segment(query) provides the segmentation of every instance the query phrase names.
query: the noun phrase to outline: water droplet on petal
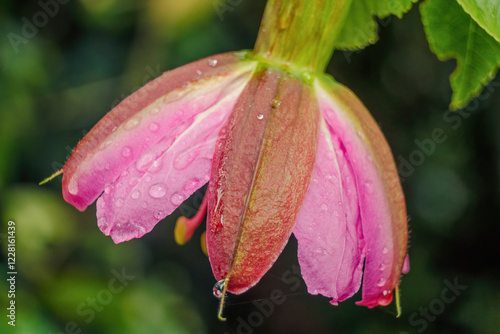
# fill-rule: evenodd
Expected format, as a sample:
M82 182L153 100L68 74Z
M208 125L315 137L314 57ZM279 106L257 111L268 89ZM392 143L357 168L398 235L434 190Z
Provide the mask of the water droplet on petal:
M143 201L141 204L141 205L143 208L147 208L147 202Z
M141 156L136 163L136 167L138 171L142 172L146 172L153 161L154 161L155 157L152 153L146 153Z
M273 98L272 101L272 108L276 108L280 106L281 102L278 98Z
M328 210L328 208L327 204L323 203L321 206L321 210L326 211Z
M154 215L155 220L156 219L161 220L167 216L163 213L164 212L160 210L156 210L153 215Z
M71 178L68 184L68 189L69 193L73 195L77 195L78 193L78 184L76 179L75 178Z
M385 296L389 293L388 292L387 290L384 290L382 294Z
M128 171L124 171L121 173L121 177L125 177L128 176L129 172L128 174Z
M257 117L259 120L262 120L264 116L263 114L258 114Z
M200 70L196 70L196 73L199 75L203 74L202 73L202 71Z
M127 123L125 125L125 129L128 130L130 130L138 126L140 122L140 118L136 117L134 117L127 121Z
M124 203L124 202L123 198L117 198L114 203L115 203L115 206L118 207L122 207Z
M111 190L112 189L108 186L106 186L104 190L105 194L110 194Z
M163 159L161 158L159 159L154 161L151 165L148 170L149 173L156 173L160 171L162 167L163 163Z
M166 189L164 185L159 183L150 187L149 191L149 195L154 198L160 198L166 195Z
M341 206L342 206L342 202L340 201L338 201L338 205Z
M138 199L140 196L140 192L138 190L134 190L131 195L132 198L134 199Z
M129 146L125 146L124 148L123 146L121 153L124 158L125 156L125 158L130 156L132 151L131 152L131 148Z
M171 197L172 198L170 200L172 204L177 206L178 205L182 204L182 203L184 200L184 196L182 194L178 193L174 193Z
M381 271L384 271L385 269L385 264L381 264L379 267L380 272Z
M385 284L385 280L384 278L380 278L377 282L377 286L380 287L381 287Z
M152 108L150 112L151 114L155 114L159 112L160 110L160 108L159 107L155 107L153 108Z
M159 127L160 126L156 123L154 122L149 125L149 129L151 132L155 132L158 131Z
M226 281L226 279L222 279L215 284L213 288L213 295L218 298L222 297L222 295Z
M184 190L188 190L187 191L194 189L198 186L199 182L199 179L195 178L191 178L193 179L188 180L184 186Z
M339 215L339 214L337 210L334 210L334 214L337 218Z
M384 247L382 251L383 254L387 254L388 252L389 251L387 247Z
M214 67L216 66L218 61L215 59L210 59L208 60L209 66Z

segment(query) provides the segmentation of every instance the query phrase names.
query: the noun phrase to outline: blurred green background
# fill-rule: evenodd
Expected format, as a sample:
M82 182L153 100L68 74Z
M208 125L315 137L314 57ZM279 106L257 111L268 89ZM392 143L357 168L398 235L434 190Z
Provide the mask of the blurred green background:
M2 268L0 277L1 333L425 333L500 333L499 201L500 149L500 78L496 77L484 92L465 109L457 113L446 112L451 94L448 77L456 64L452 61L442 63L428 50L417 5L401 20L393 17L380 21L380 41L360 52L335 52L327 72L352 89L372 112L387 137L403 178L411 229L410 254L412 269L401 283L403 315L396 319L394 305L371 310L353 305L359 294L334 308L324 297L308 295L303 281L297 273L296 243L293 237L275 265L257 286L241 296L229 296L225 312L227 323L216 320L218 301L212 296L213 276L199 243L200 230L186 246L176 246L173 236L174 221L181 214L193 214L202 196L198 192L145 237L117 245L97 229L94 205L82 214L62 200L60 177L41 187L36 184L62 166L75 144L104 114L126 96L162 72L215 53L253 48L265 2L244 0L221 1L203 0L95 0L23 1L3 0L0 5L0 190ZM7 325L6 236L8 219L16 222L17 249L16 328ZM429 144L434 130L443 129L446 140ZM285 297L271 300L278 289ZM461 285L454 293L448 285ZM424 150L417 143L428 143Z

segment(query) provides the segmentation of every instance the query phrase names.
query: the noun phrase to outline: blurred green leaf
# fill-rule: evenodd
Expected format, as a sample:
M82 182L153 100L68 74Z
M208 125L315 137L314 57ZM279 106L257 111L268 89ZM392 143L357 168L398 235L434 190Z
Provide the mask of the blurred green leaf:
M380 0L376 1L370 0L353 0L346 15L345 21L338 35L335 45L335 49L354 50L362 48L374 43L378 40L378 28L375 17L384 18L390 15L395 15L400 18L411 8L413 2L418 0Z
M500 44L477 24L455 1L445 0L428 0L421 5L422 20L429 44L431 49L441 61L457 58L457 67L450 77L451 86L453 91L450 109L458 109L466 106L474 97L478 96L483 86L487 84L495 75L500 65Z
M500 42L500 2L497 0L457 0L458 2L469 15L487 32L499 42Z

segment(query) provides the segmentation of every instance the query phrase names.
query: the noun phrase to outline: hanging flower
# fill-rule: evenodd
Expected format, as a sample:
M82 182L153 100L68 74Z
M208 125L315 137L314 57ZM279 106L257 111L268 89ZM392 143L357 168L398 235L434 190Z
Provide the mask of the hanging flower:
M99 228L117 243L142 236L173 211L194 192L208 182L209 186L199 213L192 219L182 218L178 221L175 232L177 242L184 243L189 239L207 211L206 243L218 293L243 293L256 284L274 263L293 232L298 241L298 256L302 274L310 293L330 297L332 304L345 300L358 291L363 280L362 299L358 304L370 307L389 304L398 285L406 254L407 228L404 198L393 158L388 145L375 121L355 95L323 72L331 52L325 58L324 49L331 26L324 20L304 31L304 17L280 15L284 6L319 6L300 1L279 3L271 1L266 11L255 51L221 54L197 61L166 73L147 84L110 111L81 141L63 168L63 197L81 211L97 199L97 220ZM317 40L310 41L310 36L319 36ZM280 28L285 19L287 29Z

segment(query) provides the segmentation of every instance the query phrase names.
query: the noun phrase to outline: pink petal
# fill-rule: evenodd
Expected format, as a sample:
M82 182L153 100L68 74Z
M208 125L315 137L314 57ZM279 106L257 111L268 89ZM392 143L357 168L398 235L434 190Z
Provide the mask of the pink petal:
M77 146L63 169L63 195L66 201L82 211L104 191L105 186L115 181L125 169L131 165L152 145L159 141L171 131L170 136L174 137L180 133L183 127L187 127L186 119L192 119L193 115L208 108L218 100L225 86L229 84L242 73L248 71L248 63L240 61L240 57L235 54L224 54L197 61L166 73L150 82L123 101L100 120ZM168 115L168 123L165 123L165 115ZM194 114L182 114L190 111Z
M358 304L370 307L389 304L392 299L392 291L398 284L406 252L407 237L406 212L404 198L393 158L388 145L382 133L373 119L366 109L352 92L335 82L326 80L317 86L322 112L332 138L339 138L341 146L345 152L345 156L352 169L358 198L363 238L365 243L366 255L362 294L362 300Z
M332 298L331 303L336 305L338 301L342 301L350 297L359 289L361 282L364 253L364 245L358 206L358 201L352 168L341 141L334 133L330 133L323 118L320 125L320 134L313 178L294 229L294 234L298 241L298 257L303 277L311 294L320 294Z
M212 158L218 134L230 113L237 98L246 82L247 78L239 78L229 85L217 83L218 79L194 90L177 103L162 105L157 116L148 115L149 125L144 127L135 141L145 140L151 131L151 124L157 124L161 129L156 130L164 135L159 142L151 146L137 159L136 163L129 166L112 185L108 186L97 202L97 214L99 227L105 235L110 235L116 243L139 237L150 231L155 224L170 214L197 189L209 180Z

